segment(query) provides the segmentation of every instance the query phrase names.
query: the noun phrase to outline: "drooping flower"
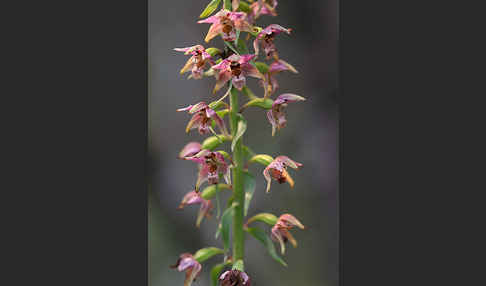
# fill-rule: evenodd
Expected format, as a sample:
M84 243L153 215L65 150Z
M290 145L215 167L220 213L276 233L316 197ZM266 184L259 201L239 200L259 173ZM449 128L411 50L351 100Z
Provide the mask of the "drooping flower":
M246 76L249 76L261 79L264 79L262 74L254 66L249 63L255 56L249 54L245 55L241 55L233 54L216 65L212 66L213 70L214 69L220 70L216 76L217 81L213 92L217 92L223 85L231 79L233 86L240 90L245 86L246 82Z
M278 156L264 169L263 174L267 182L267 186L266 191L268 193L270 189L271 183L272 178L276 180L281 184L287 182L293 188L294 184L293 180L286 170L289 165L292 169L297 169L303 165L303 164L296 162L292 160L286 156Z
M201 148L201 144L198 142L191 142L187 144L186 144L179 154L179 158L183 158L193 156L200 152L202 150Z
M203 76L204 68L207 63L213 64L212 59L210 54L206 52L204 47L201 45L195 45L195 46L183 48L174 48L174 50L182 52L186 55L190 54L192 55L188 60L180 72L182 74L190 70L193 73L191 74L194 79L201 79Z
M289 230L296 226L301 229L305 229L304 225L293 216L289 214L282 214L279 218L276 224L272 227L271 234L272 239L279 242L281 247L281 253L284 254L285 252L285 242L290 241L293 247L297 247L297 242L291 234Z
M195 191L190 191L192 192L187 193L184 197L178 208L178 209L182 209L187 205L199 204L201 205L198 214L196 222L196 226L199 227L201 222L204 217L208 217L210 216L210 212L213 207L213 206L210 200L206 200L202 198L200 193Z
M251 280L250 278L245 272L237 270L229 270L225 272L218 278L221 282L220 286L251 286Z
M275 75L283 71L289 70L290 71L294 73L298 73L298 71L291 65L283 60L279 59L281 60L275 61L269 66L268 72L265 75L266 80L261 80L260 83L263 86L265 90L266 96L269 96L273 94L279 86L277 81Z
M267 111L267 117L272 126L272 136L274 136L276 131L281 129L281 128L285 127L287 121L285 117L285 113L284 110L290 102L304 101L305 98L294 94L287 93L279 95L273 103L271 109Z
M255 21L258 17L262 15L266 15L277 16L276 8L277 4L277 0L259 0L250 5L251 12L250 10L249 16L250 22L251 22Z
M264 50L267 59L274 57L278 59L276 52L276 48L274 42L275 36L283 32L290 34L291 30L276 24L271 24L261 31L256 37L253 43L255 55L258 56L261 45Z
M169 267L174 268L178 268L176 269L180 272L186 271L186 277L184 282L184 286L190 286L194 280L199 274L201 272L202 268L201 264L196 260L193 257L190 253L183 253L178 260L175 265Z
M198 23L209 23L213 25L211 25L205 38L205 42L208 42L219 34L221 34L224 41L234 41L236 38L236 30L250 32L251 28L250 24L246 21L246 13L242 12L233 12L223 9L214 15L205 19L198 21Z
M190 121L188 123L186 128L186 132L188 132L192 129L196 129L197 128L200 134L207 134L210 130L213 131L211 128L211 119L215 121L216 125L219 127L221 132L227 136L228 132L224 123L224 122L220 116L204 102L199 102L199 103L182 108L181 108L176 111L188 111L189 114L194 114Z
M230 168L226 162L224 157L221 153L217 152L213 152L205 149L192 156L183 158L183 159L188 160L195 162L199 164L199 171L197 180L196 185L196 190L198 190L201 184L206 181L210 184L217 184L219 181L219 174L223 174L223 176L227 184L231 184L230 173Z

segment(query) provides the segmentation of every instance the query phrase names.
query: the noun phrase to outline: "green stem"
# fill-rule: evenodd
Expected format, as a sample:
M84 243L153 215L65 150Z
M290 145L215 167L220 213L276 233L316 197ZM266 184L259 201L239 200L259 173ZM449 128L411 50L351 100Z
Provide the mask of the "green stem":
M234 201L238 205L234 208L233 223L233 260L236 261L244 258L244 242L245 234L243 229L244 211L244 179L242 170L244 164L243 160L242 139L240 138L236 143L232 157L233 157L234 167L232 171L233 176L232 181L234 197ZM238 103L238 93L236 89L232 87L231 91L230 102L230 122L231 132L234 138L236 133L238 120L237 116L239 108Z

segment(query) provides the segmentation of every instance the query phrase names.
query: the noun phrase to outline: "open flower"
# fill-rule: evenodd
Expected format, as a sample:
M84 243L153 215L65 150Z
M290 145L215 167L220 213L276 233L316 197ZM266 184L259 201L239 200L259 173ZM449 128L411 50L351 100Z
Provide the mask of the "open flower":
M277 4L277 0L259 0L250 5L251 12L249 14L249 18L250 18L252 22L262 15L266 15L277 16L276 8Z
M286 126L286 120L284 110L287 106L287 104L291 102L304 101L306 98L293 94L287 93L279 96L277 98L273 103L271 109L267 111L267 117L272 126L272 136L274 136L276 130L280 130L280 129Z
M198 190L201 184L206 181L210 184L217 184L219 181L219 174L223 174L225 180L227 184L231 184L230 173L230 169L228 165L225 161L224 157L221 153L217 152L213 152L209 150L203 150L198 153L190 157L186 157L182 159L189 160L195 162L199 164L199 169L198 178L196 184L196 190Z
M245 272L237 270L229 270L225 272L218 278L221 282L220 286L251 286L251 282L250 278Z
M178 208L178 209L182 209L187 205L199 204L201 205L198 214L196 222L196 226L199 227L201 222L204 217L208 217L210 216L210 212L213 207L213 206L210 200L206 200L201 197L200 193L195 191L191 191L185 195L181 203Z
M182 74L191 70L193 78L197 79L201 79L203 76L204 68L207 63L212 63L211 55L205 51L205 48L201 45L195 45L195 46L183 48L174 48L174 50L182 52L186 55L190 54L192 55L188 60L180 72Z
M264 80L263 79L263 75L254 66L249 63L255 56L249 54L245 55L241 55L233 54L216 65L212 66L213 69L220 70L216 76L217 81L213 92L217 92L223 85L231 79L233 86L240 90L245 86L246 82L246 76L250 76Z
M297 169L302 166L304 166L300 163L296 162L292 160L286 156L278 156L264 169L263 174L267 182L267 186L266 191L268 193L270 189L271 183L272 178L276 180L281 184L282 183L288 182L293 189L294 184L293 180L286 170L289 165L292 169Z
M277 90L279 86L277 81L275 75L281 72L286 70L290 71L294 73L298 73L298 71L291 65L283 60L277 60L279 61L274 61L269 67L268 71L265 75L265 80L260 80L260 85L262 85L265 91L266 96L270 96L271 95Z
M219 34L221 34L224 41L234 41L236 38L236 30L250 32L251 28L250 24L246 21L246 13L242 12L231 12L225 9L223 9L214 15L205 19L198 21L198 23L209 23L213 25L211 25L205 38L205 42L208 42Z
M279 242L281 247L281 253L284 254L285 252L285 242L290 241L293 247L297 247L297 242L291 234L289 230L296 226L301 229L305 229L304 225L300 222L293 216L289 214L282 214L279 218L276 224L272 227L271 234L272 239Z
M215 131L211 129L211 119L215 121L216 125L219 127L221 132L227 136L228 132L224 123L224 122L220 116L204 102L200 102L194 105L190 105L187 107L178 109L177 111L188 111L189 114L194 114L188 124L186 128L186 132L188 132L192 129L196 129L197 128L200 134L206 134L210 130Z
M259 56L260 44L264 50L265 54L268 60L272 56L278 59L276 52L276 48L274 42L274 37L282 32L284 32L290 35L291 29L287 29L279 25L275 24L271 24L261 31L256 37L253 43L255 55Z
M197 276L198 276L201 271L202 267L200 263L196 260L193 257L190 253L183 253L178 260L175 265L171 266L171 268L178 268L176 269L180 272L186 271L186 278L184 282L184 286L190 286L196 277Z

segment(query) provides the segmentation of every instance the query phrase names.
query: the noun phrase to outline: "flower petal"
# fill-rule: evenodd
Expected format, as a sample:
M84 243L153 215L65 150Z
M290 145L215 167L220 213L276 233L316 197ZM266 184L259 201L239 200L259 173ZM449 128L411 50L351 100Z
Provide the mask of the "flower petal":
M184 74L186 72L191 70L195 64L194 62L194 58L192 57L190 57L187 61L186 63L180 71L180 74Z
M196 154L201 151L201 144L198 142L191 142L187 144L186 144L180 152L179 154L179 158L182 158L192 156Z
M208 42L215 37L220 33L222 32L222 30L223 26L219 23L215 23L211 25L206 36L204 40L206 43Z
M271 182L271 178L269 172L269 166L271 165L268 166L264 169L263 174L267 182L266 192L267 194L270 190Z
M305 226L296 218L293 215L289 214L284 214L279 217L279 221L283 221L287 224L291 223L289 224L292 226L296 226L300 228L301 229L305 229Z
M232 75L231 76L231 71L225 70L218 74L216 84L213 90L213 93L215 93L223 87L225 83L231 79Z
M273 108L284 103L290 103L299 101L303 101L307 100L305 98L298 95L289 93L285 93L278 96L274 102L273 101L272 108Z
M274 161L277 161L283 163L288 166L294 169L298 169L300 167L304 165L293 160L286 156L277 156Z
M200 127L202 122L204 118L199 114L195 114L188 123L186 127L186 133L187 133L192 129L198 128Z
M248 63L249 64L245 64L241 65L242 72L245 76L249 76L261 79L264 79L264 76L259 72L257 68L252 65Z

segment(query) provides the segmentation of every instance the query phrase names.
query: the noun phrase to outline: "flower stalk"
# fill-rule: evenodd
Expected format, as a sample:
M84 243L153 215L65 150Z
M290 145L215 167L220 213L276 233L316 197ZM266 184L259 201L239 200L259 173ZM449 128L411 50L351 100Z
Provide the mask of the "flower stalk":
M243 177L243 161L242 138L240 138L236 143L232 156L234 164L233 169L233 192L234 200L237 204L234 209L233 222L233 259L235 260L244 259L244 244L245 234L243 230L245 195L243 185L244 184ZM238 93L236 89L232 87L230 93L230 123L231 133L234 139L237 129L239 105L238 104Z

